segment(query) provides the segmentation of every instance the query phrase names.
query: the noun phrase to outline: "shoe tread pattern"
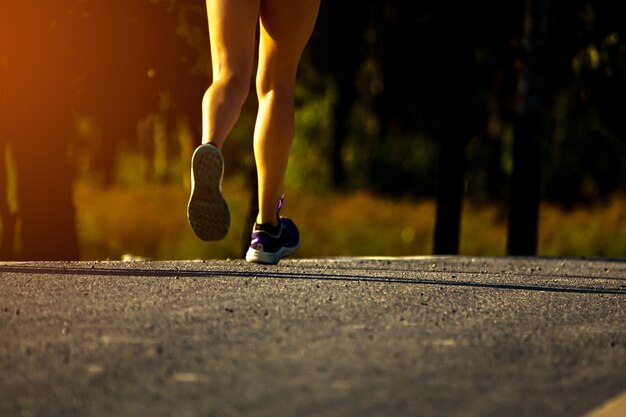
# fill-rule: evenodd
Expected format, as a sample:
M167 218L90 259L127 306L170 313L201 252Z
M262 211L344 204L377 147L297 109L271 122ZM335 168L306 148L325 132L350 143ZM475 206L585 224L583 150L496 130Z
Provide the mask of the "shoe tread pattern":
M221 190L221 182L224 168L223 159L218 149L205 144L197 149L192 158L192 190L188 205L188 221L193 231L201 240L214 241L222 239L227 235L230 224L230 212Z

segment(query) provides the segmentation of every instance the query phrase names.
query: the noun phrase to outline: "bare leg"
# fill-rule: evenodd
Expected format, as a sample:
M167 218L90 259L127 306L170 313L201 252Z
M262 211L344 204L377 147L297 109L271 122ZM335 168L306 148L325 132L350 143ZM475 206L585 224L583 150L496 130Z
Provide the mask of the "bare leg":
M320 0L262 0L260 12L260 29L259 60L256 83L259 106L254 137L254 149L258 175L259 211L257 223L277 225L276 207L280 196L294 133L294 98L297 68L303 51L311 35L318 13Z
M219 240L225 237L228 232L230 224L230 211L222 193L222 181L224 170L224 163L220 150L224 142L240 115L241 108L249 92L254 58L256 34L260 10L260 0L207 0L206 5L208 18L213 74L213 82L204 95L202 106L203 125L202 144L193 153L191 163L191 193L187 208L188 221L194 232L200 239L210 241Z
M249 91L253 68L256 37L256 32L260 9L260 0L207 0L206 4L208 19L213 77L212 83L204 95L202 106L203 122L202 143L212 143L221 148L227 136L232 129L240 114L241 108L248 95Z

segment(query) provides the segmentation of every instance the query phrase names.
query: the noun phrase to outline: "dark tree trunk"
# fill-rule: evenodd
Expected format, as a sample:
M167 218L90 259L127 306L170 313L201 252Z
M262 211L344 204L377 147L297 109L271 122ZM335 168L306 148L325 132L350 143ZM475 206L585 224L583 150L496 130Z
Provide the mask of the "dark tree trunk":
M12 138L16 161L18 201L20 226L21 253L20 258L27 260L79 260L79 253L75 223L75 212L73 204L73 172L67 161L67 149L72 127L70 116L58 113L50 116L48 105L38 109L30 109L28 116L40 123L29 125L26 120ZM62 107L62 103L56 103L57 108Z
M366 6L358 0L345 0L338 2L322 2L316 25L316 32L307 46L311 51L314 66L322 73L329 75L334 80L338 97L333 112L333 121L332 142L330 150L330 160L333 186L338 189L342 188L345 184L347 179L346 169L342 154L349 130L349 116L358 93L356 83L358 68L363 59L362 50L362 33L367 22L365 10Z
M513 148L514 169L511 181L511 188L510 207L508 223L508 232L507 251L508 255L532 256L536 254L537 250L538 220L540 193L540 147L537 135L538 125L537 121L527 115L521 117L515 121L515 137Z
M531 256L537 253L538 218L540 198L541 172L540 173L541 155L540 137L544 134L540 117L542 101L542 66L544 59L548 12L550 5L549 0L527 0L524 21L524 31L521 45L523 54L518 79L518 102L517 113L514 123L513 172L511 182L510 210L509 214L507 251L509 255Z
M472 135L476 133L476 123L474 119L474 110L475 90L473 53L474 49L471 24L471 16L466 7L459 6L452 15L448 14L445 32L441 39L441 49L444 55L440 59L441 70L445 75L436 104L441 117L441 127L439 131L439 154L437 204L434 239L434 254L459 254L460 229L463 197L464 193L465 155L466 146ZM449 45L458 45L454 50L450 50ZM442 19L446 14L443 10Z
M74 47L77 42L68 10L74 10L72 1L45 2L23 0L18 3L0 1L0 28L9 32L0 37L0 53L6 58L6 106L2 116L5 140L11 143L15 158L17 182L17 214L19 222L18 240L21 244L21 250L17 257L26 260L79 260L79 255L75 224L72 189L73 183L73 172L68 162L68 146L73 130L71 107L72 84L78 71Z
M465 145L468 141L461 132L451 129L443 132L440 144L441 148L439 154L437 205L434 241L434 254L440 255L447 254L458 254L459 250L460 230L460 223L464 190Z

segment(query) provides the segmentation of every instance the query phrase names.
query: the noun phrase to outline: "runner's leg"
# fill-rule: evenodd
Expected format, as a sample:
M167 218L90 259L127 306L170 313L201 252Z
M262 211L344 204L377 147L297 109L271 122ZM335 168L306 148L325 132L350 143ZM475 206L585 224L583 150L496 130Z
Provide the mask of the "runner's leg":
M212 83L205 93L202 104L203 126L202 143L212 143L221 148L226 138L235 124L240 114L241 108L249 93L254 61L254 55L256 44L256 33L260 8L260 0L207 0L206 5L209 30L213 78Z
M254 138L254 149L258 175L259 209L257 223L277 224L276 208L280 195L294 133L294 100L297 68L303 51L312 33L319 9L320 0L262 0L260 12L260 32L259 59L256 83L259 106Z

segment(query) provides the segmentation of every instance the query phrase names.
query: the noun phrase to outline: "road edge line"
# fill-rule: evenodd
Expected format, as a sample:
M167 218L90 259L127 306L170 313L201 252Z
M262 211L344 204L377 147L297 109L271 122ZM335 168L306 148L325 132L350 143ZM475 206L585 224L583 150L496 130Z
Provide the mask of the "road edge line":
M598 407L582 416L583 417L626 417L626 391L606 401Z

